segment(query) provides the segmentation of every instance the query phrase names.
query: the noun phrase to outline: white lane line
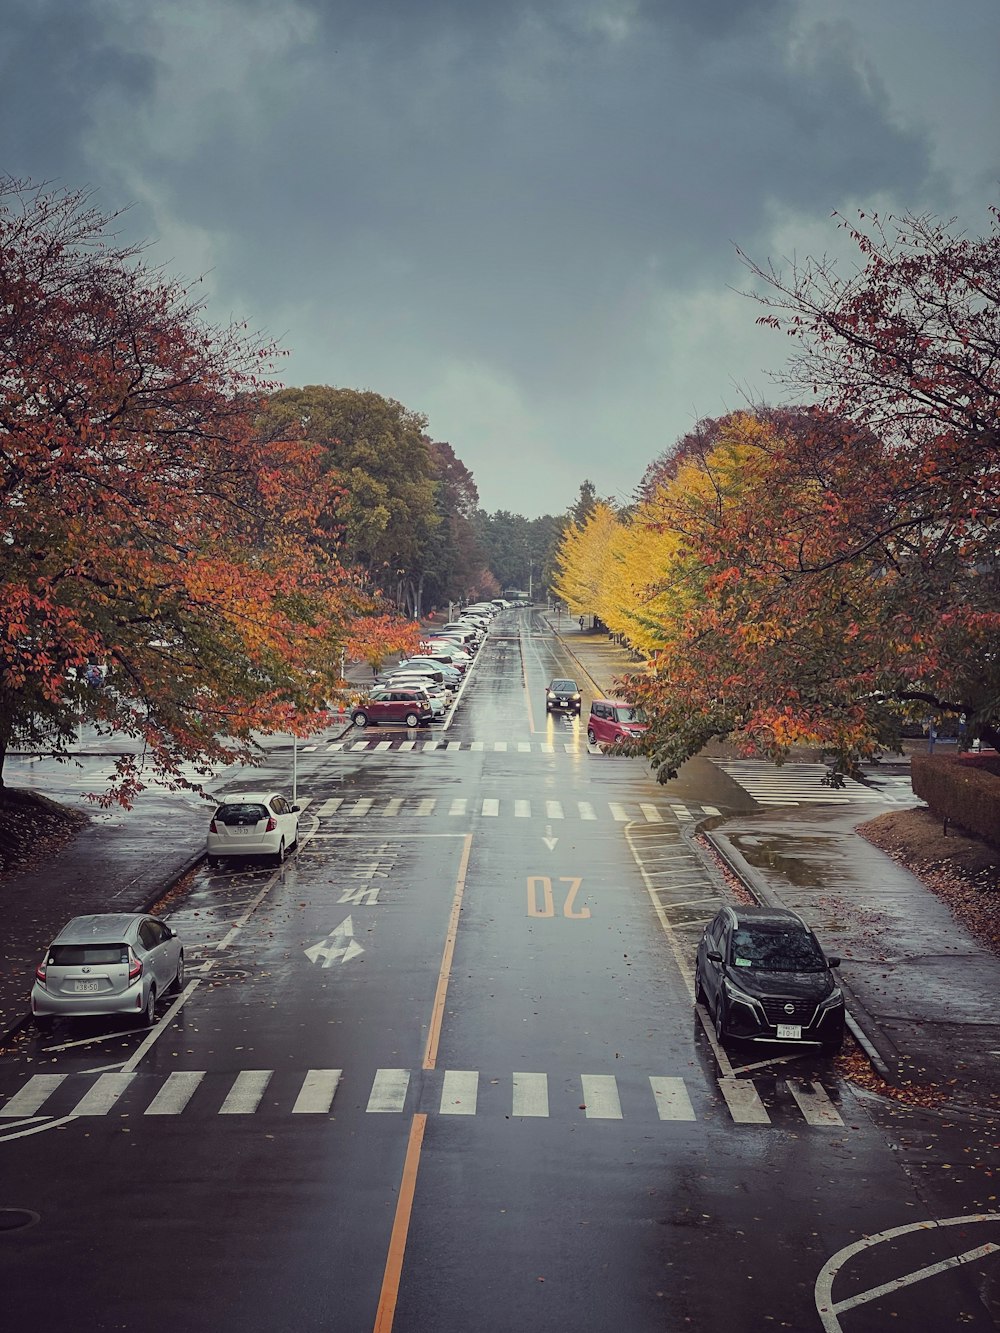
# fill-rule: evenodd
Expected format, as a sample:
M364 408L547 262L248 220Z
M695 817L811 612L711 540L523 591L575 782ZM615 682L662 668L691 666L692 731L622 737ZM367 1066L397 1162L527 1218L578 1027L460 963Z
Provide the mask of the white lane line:
M337 741L329 744L326 748L326 753L339 752L346 748L344 741Z
M251 1114L255 1112L274 1072L270 1070L247 1070L239 1072L219 1111L219 1114Z
M448 741L445 747L446 751L454 751L462 749L462 741Z
M683 1079L676 1077L666 1077L650 1076L649 1081L652 1089L660 1121L674 1120L695 1121L695 1114Z
M375 748L375 752L384 752L390 750L392 747L392 743L387 740L376 743Z
M609 802L609 809L613 817L616 822L628 822L628 816L627 812L622 804L615 802Z
M546 810L546 817L552 819L564 819L563 807L560 801L552 800L548 800L545 802Z
M422 747L424 752L433 751L439 748L440 743L436 740L425 741Z
M461 816L467 813L467 798L453 798L449 810L449 815L454 816Z
M9 1118L17 1118L34 1115L65 1078L66 1074L38 1074L31 1077L25 1085L0 1108L0 1117Z
M369 743L367 740L355 741L351 746L352 750L367 750Z
M843 1126L843 1120L825 1090L818 1084L810 1080L788 1079L787 1084L790 1092L808 1124L816 1126Z
M461 1071L449 1070L445 1072L442 1088L440 1107L440 1114L465 1115L476 1115L479 1071Z
M581 1082L587 1119L623 1119L615 1075L581 1075Z
M542 743L540 747L542 753L549 754L555 754L554 745L551 743Z
M523 753L530 752L531 746L529 742L519 742L517 747L519 752Z
M496 741L493 746L494 752L506 752L508 748L508 743L505 741Z
M686 806L675 804L671 804L671 811L680 822L692 821L693 817L690 811Z
M513 1080L512 1115L516 1117L549 1117L549 1107L547 1077L546 1073L522 1072L514 1072Z
M310 1114L325 1114L329 1112L342 1075L342 1070L336 1069L308 1070L291 1113Z
M423 798L418 801L416 809L414 813L418 816L427 816L431 815L436 805L436 798Z
M702 805L702 812L711 816L719 816L721 812L718 808L710 805Z
M530 818L531 814L531 810L530 801L523 799L515 799L514 806L514 814L516 818Z
M374 802L374 798L364 797L356 800L354 805L347 811L348 816L353 817L362 817L368 814Z
M499 799L491 798L487 798L482 801L481 815L485 817L497 817L499 814Z
M753 1084L747 1081L731 1076L725 1076L718 1079L718 1085L735 1123L752 1124L761 1124L770 1123L770 1118Z
M118 1099L126 1090L135 1077L134 1073L108 1073L100 1076L96 1083L88 1090L73 1109L72 1114L76 1116L99 1115L107 1114Z
M382 817L389 817L398 815L403 803L403 798L391 798L386 803L386 807L381 811Z
M185 1108L205 1076L205 1071L173 1071L145 1110L144 1115L179 1115Z
M581 820L596 820L597 816L593 806L590 802L581 801L577 803Z
M399 751L403 751L408 752L414 750L416 742L408 740L400 743L398 747Z
M316 813L321 818L335 814L339 809L343 802L344 798L332 798L324 801Z
M645 819L649 823L663 823L663 818L656 806L650 803L640 803L640 809Z
M485 749L485 743L480 741L475 741L471 743L471 750L481 752Z
M410 1071L405 1069L379 1069L376 1073L366 1110L369 1113L397 1113L403 1110L410 1078Z

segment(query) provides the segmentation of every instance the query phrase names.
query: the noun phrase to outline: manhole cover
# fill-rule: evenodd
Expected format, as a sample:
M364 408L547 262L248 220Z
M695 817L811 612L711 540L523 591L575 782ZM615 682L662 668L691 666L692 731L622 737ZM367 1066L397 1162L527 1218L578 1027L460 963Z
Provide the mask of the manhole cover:
M0 1208L0 1232L6 1232L30 1227L40 1220L40 1215L30 1210L13 1208Z

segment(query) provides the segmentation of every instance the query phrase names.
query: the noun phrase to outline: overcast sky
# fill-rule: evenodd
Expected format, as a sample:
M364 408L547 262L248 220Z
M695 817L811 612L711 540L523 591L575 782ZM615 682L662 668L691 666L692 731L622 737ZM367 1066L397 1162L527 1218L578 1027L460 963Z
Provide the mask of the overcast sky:
M973 235L989 231L988 205L1000 202L1000 6L996 0L434 0L4 0L0 47L0 172L94 189L103 210L134 204L125 229L155 242L148 257L179 277L204 276L212 321L245 320L282 342L281 380L374 389L427 416L430 436L449 441L476 479L482 507L533 516L567 510L585 477L604 495L627 501L649 462L700 419L780 394L765 373L781 365L786 339L755 327L756 307L732 290L747 284L734 244L760 259L837 251L840 240L830 214L872 207L953 215Z

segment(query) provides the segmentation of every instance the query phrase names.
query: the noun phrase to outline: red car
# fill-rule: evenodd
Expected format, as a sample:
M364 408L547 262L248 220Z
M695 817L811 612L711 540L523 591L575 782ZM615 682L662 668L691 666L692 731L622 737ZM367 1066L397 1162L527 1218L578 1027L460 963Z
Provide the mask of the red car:
M593 744L613 744L618 741L633 739L647 730L647 723L644 711L621 700L605 699L596 699L592 702L588 725L588 740Z
M389 684L372 690L367 700L353 709L351 715L353 724L358 727L388 723L400 722L411 728L430 723L434 714L427 693L418 687L393 686Z

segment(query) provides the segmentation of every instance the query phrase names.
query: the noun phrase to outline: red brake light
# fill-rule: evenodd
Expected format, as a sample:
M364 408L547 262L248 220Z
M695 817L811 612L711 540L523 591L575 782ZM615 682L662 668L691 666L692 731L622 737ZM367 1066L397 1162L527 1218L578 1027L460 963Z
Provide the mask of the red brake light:
M275 819L273 816L269 816L265 831L266 832L274 832L277 828L277 824Z
M129 954L129 964L128 981L130 985L141 977L143 969L143 963L130 949Z
M210 824L210 832L213 834L217 834L218 830L215 819L213 818Z
M36 980L44 987L46 983L46 968L45 959L36 966Z

